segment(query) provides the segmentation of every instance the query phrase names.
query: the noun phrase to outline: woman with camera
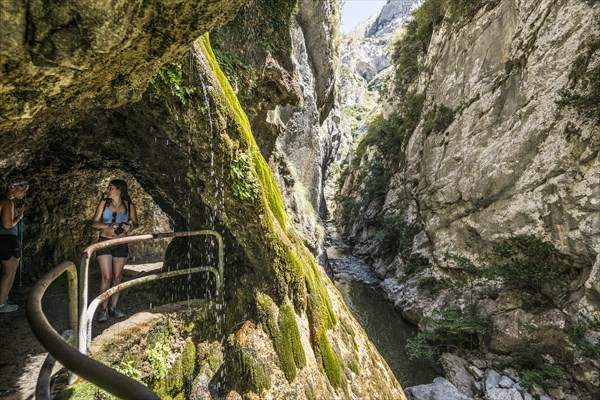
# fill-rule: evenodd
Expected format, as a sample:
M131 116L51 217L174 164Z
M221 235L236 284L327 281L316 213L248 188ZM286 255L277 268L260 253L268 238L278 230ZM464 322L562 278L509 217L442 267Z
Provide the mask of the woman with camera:
M15 275L19 265L20 257L20 245L18 239L18 225L23 218L25 207L18 211L15 204L17 200L23 199L29 187L28 181L20 179L13 179L7 188L6 192L0 196L0 213L1 217L0 232L0 261L4 270L0 274L0 313L9 313L17 310L18 306L7 303L8 295L14 282Z
M136 210L130 199L126 182L122 180L117 179L110 182L107 189L107 197L99 202L94 217L92 227L100 230L99 242L125 236L138 225ZM96 253L102 276L101 287L101 292L108 290L111 286L115 286L121 283L122 272L128 255L128 244L122 244L98 250ZM97 318L97 322L105 322L110 315L116 318L122 318L126 315L117 308L120 293L115 293L111 298L103 303ZM107 306L110 300L110 307Z

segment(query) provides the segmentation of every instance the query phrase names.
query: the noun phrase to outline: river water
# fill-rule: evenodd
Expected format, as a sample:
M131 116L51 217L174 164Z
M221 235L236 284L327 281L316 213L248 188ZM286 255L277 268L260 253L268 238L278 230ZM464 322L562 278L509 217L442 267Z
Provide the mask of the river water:
M334 229L328 226L327 252L330 264L329 273L352 313L365 330L369 338L386 361L398 380L404 388L417 385L431 383L434 378L442 375L441 367L429 359L409 359L405 349L406 341L413 336L417 330L415 326L404 320L401 314L385 297L383 290L378 287L380 281L372 272L369 266L350 254L351 249L338 238Z

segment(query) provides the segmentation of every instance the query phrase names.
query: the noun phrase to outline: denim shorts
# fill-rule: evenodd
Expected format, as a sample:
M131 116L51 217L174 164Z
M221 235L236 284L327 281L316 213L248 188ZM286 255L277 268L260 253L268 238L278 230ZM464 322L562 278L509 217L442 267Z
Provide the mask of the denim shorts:
M96 256L107 255L112 255L113 257L128 258L128 244L121 244L119 245L115 245L111 247L105 248L100 249L96 251ZM108 238L100 236L98 242L101 242L113 239L115 238Z
M8 260L11 258L20 258L20 246L18 241L17 236L9 234L0 235L0 260Z

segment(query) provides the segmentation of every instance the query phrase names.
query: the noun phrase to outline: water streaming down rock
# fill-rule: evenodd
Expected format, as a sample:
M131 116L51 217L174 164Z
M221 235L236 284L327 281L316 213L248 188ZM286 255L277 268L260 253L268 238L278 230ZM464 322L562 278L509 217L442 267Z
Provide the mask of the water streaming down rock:
M207 211L208 219L205 228L217 231L219 230L216 223L218 212L224 208L224 193L223 182L218 179L219 175L215 170L215 142L218 140L214 126L210 99L208 95L205 78L199 69L197 76L201 84L206 110L206 121L209 133L210 165L210 171L209 175L215 189L214 194L216 199L215 203L215 209ZM206 293L209 300L209 308L215 312L216 330L221 331L223 319L220 311L225 308L225 304L220 304L212 299L212 293L209 288L211 284L217 284L212 274L206 273L206 277L205 284L207 289ZM207 264L216 268L218 264L218 241L212 236L208 236L202 239L208 241ZM224 161L221 157L221 172L220 176L224 176ZM220 300L224 302L226 297L220 295ZM193 70L190 66L190 75L193 75ZM193 58L195 59L204 60L203 58ZM225 232L218 232L222 234Z

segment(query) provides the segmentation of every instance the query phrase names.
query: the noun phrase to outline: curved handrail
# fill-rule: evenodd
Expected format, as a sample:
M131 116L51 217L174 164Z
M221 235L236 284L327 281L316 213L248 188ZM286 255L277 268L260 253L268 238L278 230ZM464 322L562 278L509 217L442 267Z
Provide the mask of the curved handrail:
M50 384L52 371L57 360L51 354L47 354L47 356L43 363L38 376L37 383L36 381L35 398L37 400L45 400L50 399ZM74 331L70 329L62 333L62 338L68 342L73 337Z
M82 347L87 351L90 345L93 316L98 306L104 301L108 299L114 294L126 289L153 281L177 276L187 274L191 274L201 272L211 272L215 275L218 285L219 279L219 272L213 267L205 266L181 270L175 270L151 275L133 279L110 288L96 297L88 306L85 318L82 322L80 332L80 352ZM217 294L221 293L223 287L217 286ZM83 335L87 332L87 335Z
M27 299L26 315L33 332L44 348L66 368L96 385L119 397L126 399L160 399L155 393L139 382L81 353L62 338L49 323L43 312L41 301L47 289L51 283L66 271L68 275L70 289L77 287L77 276L75 264L69 261L64 261L39 279L34 285ZM76 316L70 323L76 323L77 310L76 302L74 307L70 307L70 317ZM74 303L71 296L72 290L70 290L70 303ZM74 314L71 308L75 309Z
M89 262L93 253L100 249L120 244L125 244L147 240L202 235L210 235L215 237L218 242L218 274L216 274L218 288L222 288L223 282L223 264L224 256L222 236L217 232L213 230L199 230L195 231L165 232L130 236L107 240L90 245L83 252L80 265L80 278L79 297L80 301L79 308L79 332L76 345L83 354L87 351L88 338L85 337L90 338L91 323L88 331L86 328L88 324L87 314L88 302Z

